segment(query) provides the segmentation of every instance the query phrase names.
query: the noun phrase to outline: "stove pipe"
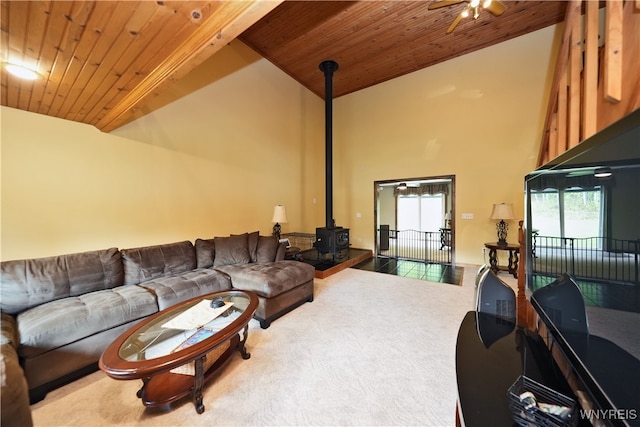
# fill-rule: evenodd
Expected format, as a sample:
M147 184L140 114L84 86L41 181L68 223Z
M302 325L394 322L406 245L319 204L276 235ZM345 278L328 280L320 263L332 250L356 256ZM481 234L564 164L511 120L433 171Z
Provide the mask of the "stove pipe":
M333 74L338 68L338 64L332 60L325 60L319 66L320 70L324 72L325 78L325 160L326 214L326 228L335 228L335 221L333 218L333 190L332 157L332 100L333 96L332 83Z

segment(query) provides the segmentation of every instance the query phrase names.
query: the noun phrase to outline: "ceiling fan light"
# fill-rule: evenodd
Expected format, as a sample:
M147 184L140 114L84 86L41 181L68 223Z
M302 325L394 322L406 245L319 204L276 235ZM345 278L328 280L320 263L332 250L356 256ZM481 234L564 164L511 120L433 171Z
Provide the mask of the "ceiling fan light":
M480 0L471 0L470 5L470 7L475 8L479 6L480 4Z
M469 16L469 10L470 9L466 8L461 12L461 16L465 18Z
M482 5L483 8L487 8L491 5L492 1L493 0L485 0Z

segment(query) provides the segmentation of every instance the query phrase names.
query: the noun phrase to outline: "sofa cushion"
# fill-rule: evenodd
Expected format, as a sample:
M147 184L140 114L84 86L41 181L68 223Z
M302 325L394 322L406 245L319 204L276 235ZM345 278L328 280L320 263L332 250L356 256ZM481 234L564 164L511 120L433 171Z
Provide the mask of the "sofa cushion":
M259 236L257 248L256 262L261 263L267 262L271 262L275 261L277 251L279 242L277 238L273 236Z
M168 244L128 249L121 250L125 275L124 280L125 285L135 284L161 277L180 273L192 270L196 268L196 256L193 244L189 241L185 241Z
M214 240L215 250L214 267L235 264L245 264L250 262L251 260L248 248L248 233L226 237L215 237Z
M208 269L199 269L169 277L164 277L141 283L140 286L148 290L156 295L159 309L162 310L178 303L194 297L231 289L231 282L228 276L216 270Z
M32 308L21 313L17 317L19 334L21 345L18 350L21 357L29 358L82 339L105 330L148 316L158 311L158 307L154 295L145 289L138 286L130 285L57 300Z
M198 238L195 242L196 260L197 268L207 268L212 267L214 263L215 251L214 239L202 239Z
M313 280L315 272L314 267L308 264L296 261L277 261L279 262L256 263L241 265L229 265L220 267L219 269L230 276L233 288L253 292L262 297L267 298L271 298L305 283Z
M0 272L2 279L0 283L0 308L3 312L15 314L27 309L58 299L85 294L89 292L117 287L123 284L123 268L120 253L116 247L108 249L43 258L9 261L2 262L0 266Z
M257 255L259 236L259 231L254 231L256 232L249 233L248 236L248 247L250 258L250 262L257 262Z

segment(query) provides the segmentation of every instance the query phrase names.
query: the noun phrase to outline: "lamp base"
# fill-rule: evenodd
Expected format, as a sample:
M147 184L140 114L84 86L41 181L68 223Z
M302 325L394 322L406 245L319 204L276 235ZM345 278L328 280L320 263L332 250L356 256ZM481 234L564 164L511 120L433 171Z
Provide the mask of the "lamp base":
M497 232L498 240L497 244L501 246L506 246L507 244L506 238L507 236L508 224L503 220L502 220L497 223Z
M273 230L272 235L276 237L279 241L280 240L281 232L281 226L279 223L275 223L273 227Z

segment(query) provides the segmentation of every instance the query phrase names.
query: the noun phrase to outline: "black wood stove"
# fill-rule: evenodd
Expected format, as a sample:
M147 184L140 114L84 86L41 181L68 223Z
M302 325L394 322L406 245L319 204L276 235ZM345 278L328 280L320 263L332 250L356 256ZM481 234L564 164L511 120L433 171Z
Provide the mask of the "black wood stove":
M338 64L334 61L328 60L323 62L318 66L325 76L325 138L326 142L325 147L326 211L326 226L316 228L316 239L314 246L319 253L326 254L331 254L336 258L342 258L346 256L349 248L349 229L336 226L333 217L332 189L333 191L332 160L332 81L333 74L338 68Z

